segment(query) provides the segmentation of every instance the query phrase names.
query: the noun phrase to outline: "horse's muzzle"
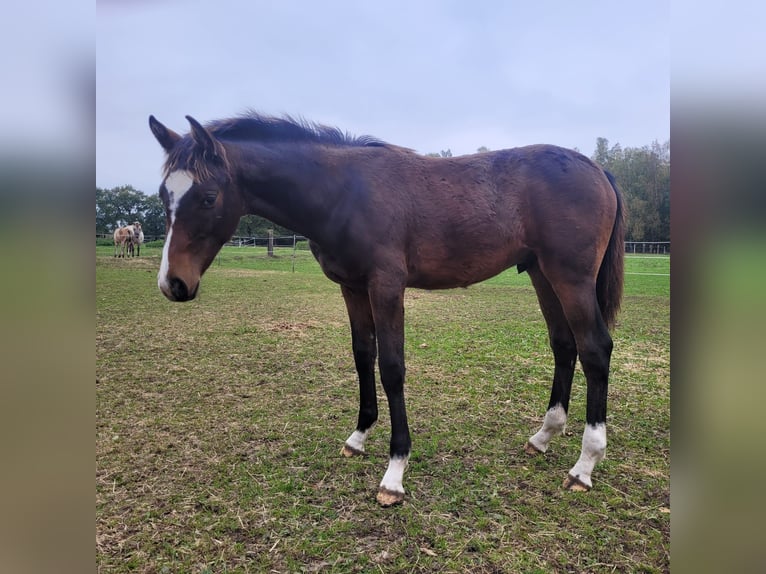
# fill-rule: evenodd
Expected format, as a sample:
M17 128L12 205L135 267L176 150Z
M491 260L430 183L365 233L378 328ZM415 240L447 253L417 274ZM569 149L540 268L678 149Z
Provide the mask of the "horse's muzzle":
M172 301L179 302L189 301L195 298L199 284L198 282L191 291L184 281L176 277L172 277L168 283L168 289L162 289L163 294Z

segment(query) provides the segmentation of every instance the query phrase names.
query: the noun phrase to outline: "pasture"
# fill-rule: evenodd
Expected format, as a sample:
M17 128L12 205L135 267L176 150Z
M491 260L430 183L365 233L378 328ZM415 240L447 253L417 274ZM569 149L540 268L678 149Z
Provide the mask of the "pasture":
M98 572L669 572L670 364L669 256L626 257L625 297L614 334L609 406L607 458L597 467L590 493L567 493L560 484L579 453L584 422L585 384L579 365L574 381L567 436L554 439L547 454L531 458L522 451L525 440L539 428L548 401L553 365L544 322L527 275L512 270L467 289L442 291L408 290L405 303L408 408L414 448L405 478L406 498L402 506L382 510L374 498L388 455L388 411L379 389L380 420L367 443L367 456L344 460L338 452L356 423L358 392L346 312L338 287L324 277L309 252L298 250L293 269L292 250L281 250L270 260L263 249L225 247L204 277L197 300L187 303L169 303L156 287L162 245L145 244L140 258L114 259L108 245L96 248L96 405L96 557Z

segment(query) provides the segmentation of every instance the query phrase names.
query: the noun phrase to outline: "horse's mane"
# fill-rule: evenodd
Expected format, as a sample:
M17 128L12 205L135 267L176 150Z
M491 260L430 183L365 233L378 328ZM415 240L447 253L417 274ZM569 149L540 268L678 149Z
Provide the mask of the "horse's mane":
M384 147L387 143L368 135L354 136L335 127L325 125L286 115L280 118L262 115L254 111L250 111L238 117L211 122L206 126L218 139L234 141L249 140L263 142L305 142L344 146L371 146Z
M310 143L322 145L353 147L395 147L369 135L354 136L335 127L325 125L290 116L278 117L266 116L250 110L241 116L213 121L204 126L216 138L222 141L239 142L249 141L263 143ZM201 179L206 179L211 176L207 163L209 158L201 157L195 151L195 145L190 135L186 135L178 141L165 163L165 175L177 169L185 169L190 170ZM227 164L225 152L221 151L221 159Z

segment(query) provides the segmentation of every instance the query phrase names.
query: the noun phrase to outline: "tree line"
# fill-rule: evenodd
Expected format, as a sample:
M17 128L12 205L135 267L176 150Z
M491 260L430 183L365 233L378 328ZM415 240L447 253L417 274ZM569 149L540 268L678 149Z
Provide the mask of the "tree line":
M626 225L626 241L670 241L670 143L659 144L656 140L652 145L639 148L622 148L619 143L610 147L607 138L597 138L597 144L592 159L612 173L623 193L627 210Z
M163 204L157 194L147 195L129 185L125 185L105 190L96 186L96 234L111 234L118 227L140 221L145 236L154 236L165 235L165 212Z
M651 145L638 148L622 148L619 143L610 146L606 138L597 138L596 148L591 158L613 174L624 195L627 212L627 224L626 241L670 241L670 141L661 144L655 141ZM111 234L117 226L140 221L146 236L159 236L165 234L165 215L163 206L157 194L148 195L128 185L108 189L96 188L96 233ZM276 235L291 235L292 231L278 226L259 216L248 215L241 218L235 235L244 237L265 236L271 228ZM452 157L452 152L448 149L437 153L426 154L434 157ZM489 149L482 146L476 152L485 152Z
M112 234L117 227L126 225L138 220L142 225L142 230L146 236L161 236L165 234L165 212L163 204L157 194L148 195L130 185L125 185L108 189L96 187L96 234ZM273 230L276 235L292 235L292 231L276 225L261 217L250 215L246 215L241 218L235 235L247 237L267 236L269 230Z

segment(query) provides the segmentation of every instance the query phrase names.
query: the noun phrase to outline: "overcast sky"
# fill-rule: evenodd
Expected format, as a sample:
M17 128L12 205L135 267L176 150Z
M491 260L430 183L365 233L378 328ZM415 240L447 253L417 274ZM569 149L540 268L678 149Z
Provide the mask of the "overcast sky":
M214 2L169 0L156 2L97 2L97 187L110 188L127 183L148 194L157 192L164 154L147 128L150 113L174 130L188 132L187 113L203 122L237 115L249 109L272 115L288 114L335 126L356 135L368 134L425 153L449 149L456 155L474 152L481 146L498 149L536 143L552 143L592 154L598 136L627 148L669 140L670 72L669 1L620 2L413 0L362 1L342 0L218 0Z

